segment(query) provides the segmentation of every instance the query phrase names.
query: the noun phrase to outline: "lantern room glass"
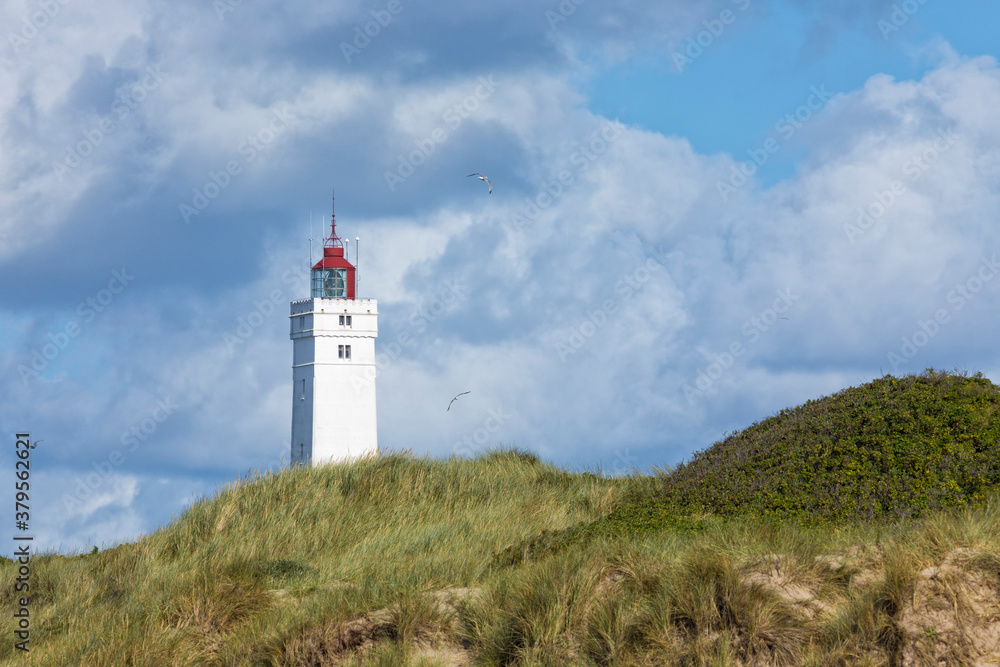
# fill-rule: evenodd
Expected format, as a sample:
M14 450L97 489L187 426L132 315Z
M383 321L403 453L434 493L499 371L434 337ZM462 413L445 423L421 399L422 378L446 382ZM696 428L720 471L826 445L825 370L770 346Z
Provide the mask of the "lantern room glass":
M314 269L312 272L312 298L341 299L347 298L347 274L347 269Z

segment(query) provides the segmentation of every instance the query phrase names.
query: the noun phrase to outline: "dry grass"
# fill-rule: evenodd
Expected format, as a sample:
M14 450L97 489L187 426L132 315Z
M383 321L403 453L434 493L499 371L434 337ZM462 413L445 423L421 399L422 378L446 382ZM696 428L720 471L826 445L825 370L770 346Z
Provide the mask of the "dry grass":
M666 531L627 536L602 535L505 566L497 562L497 554L546 530L563 529L604 516L630 493L644 492L657 482L643 477L611 479L563 471L520 454L495 454L474 460L433 461L400 454L319 469L297 468L244 480L193 506L169 526L132 544L85 557L42 556L33 560L32 647L30 655L16 654L10 641L0 644L2 664L57 665L274 665L815 665L976 664L1000 657L1000 610L1000 500L892 526L802 526L791 522L709 521L700 532ZM4 564L1 604L8 620L14 607L13 570Z

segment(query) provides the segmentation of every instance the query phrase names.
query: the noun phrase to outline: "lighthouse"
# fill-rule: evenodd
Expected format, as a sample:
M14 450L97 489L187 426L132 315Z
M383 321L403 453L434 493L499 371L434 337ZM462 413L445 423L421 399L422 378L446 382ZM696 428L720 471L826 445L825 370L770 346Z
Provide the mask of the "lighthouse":
M331 235L325 241L322 258L311 269L311 298L290 302L290 336L293 342L293 393L291 460L293 464L324 465L377 454L377 441L374 343L377 336L377 303L375 299L360 299L356 297L357 271L345 255L344 244L337 235L335 217L331 214Z

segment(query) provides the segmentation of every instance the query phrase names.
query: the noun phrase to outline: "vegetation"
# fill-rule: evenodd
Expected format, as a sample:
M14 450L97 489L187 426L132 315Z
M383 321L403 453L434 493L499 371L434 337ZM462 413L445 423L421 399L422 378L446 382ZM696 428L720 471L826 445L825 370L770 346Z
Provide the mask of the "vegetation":
M2 664L64 665L569 665L888 665L902 662L968 664L984 658L974 638L1000 629L985 624L1000 614L977 603L1000 590L1000 391L984 378L929 372L917 377L885 378L783 412L722 440L671 472L615 478L561 470L519 450L496 450L475 459L433 460L400 453L339 465L252 476L194 504L172 524L134 543L75 558L49 554L32 559L31 653L24 657L9 640L0 644ZM14 563L1 563L4 585L0 602L8 620L15 609ZM945 595L947 604L916 603Z
M815 521L847 521L898 520L921 516L929 511L981 502L989 489L1000 486L1000 390L980 374L972 377L931 371L901 379L890 376L782 412L722 441L664 478L664 502L683 510L700 509L724 516L754 516L773 515Z

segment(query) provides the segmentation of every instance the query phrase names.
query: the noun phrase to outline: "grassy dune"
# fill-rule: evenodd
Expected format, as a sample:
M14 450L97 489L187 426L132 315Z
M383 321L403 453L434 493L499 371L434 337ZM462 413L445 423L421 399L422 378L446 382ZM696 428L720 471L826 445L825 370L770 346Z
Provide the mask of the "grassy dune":
M985 379L928 372L921 376L882 379L784 412L723 440L669 473L611 479L559 469L517 450L495 451L475 459L434 460L399 453L349 464L253 476L193 505L176 522L140 540L94 555L34 558L31 655L16 653L10 639L0 644L2 664L101 665L817 665L971 664L999 657L981 638L1000 637L1000 411L1000 391ZM2 604L8 625L15 606L14 567L5 562Z

